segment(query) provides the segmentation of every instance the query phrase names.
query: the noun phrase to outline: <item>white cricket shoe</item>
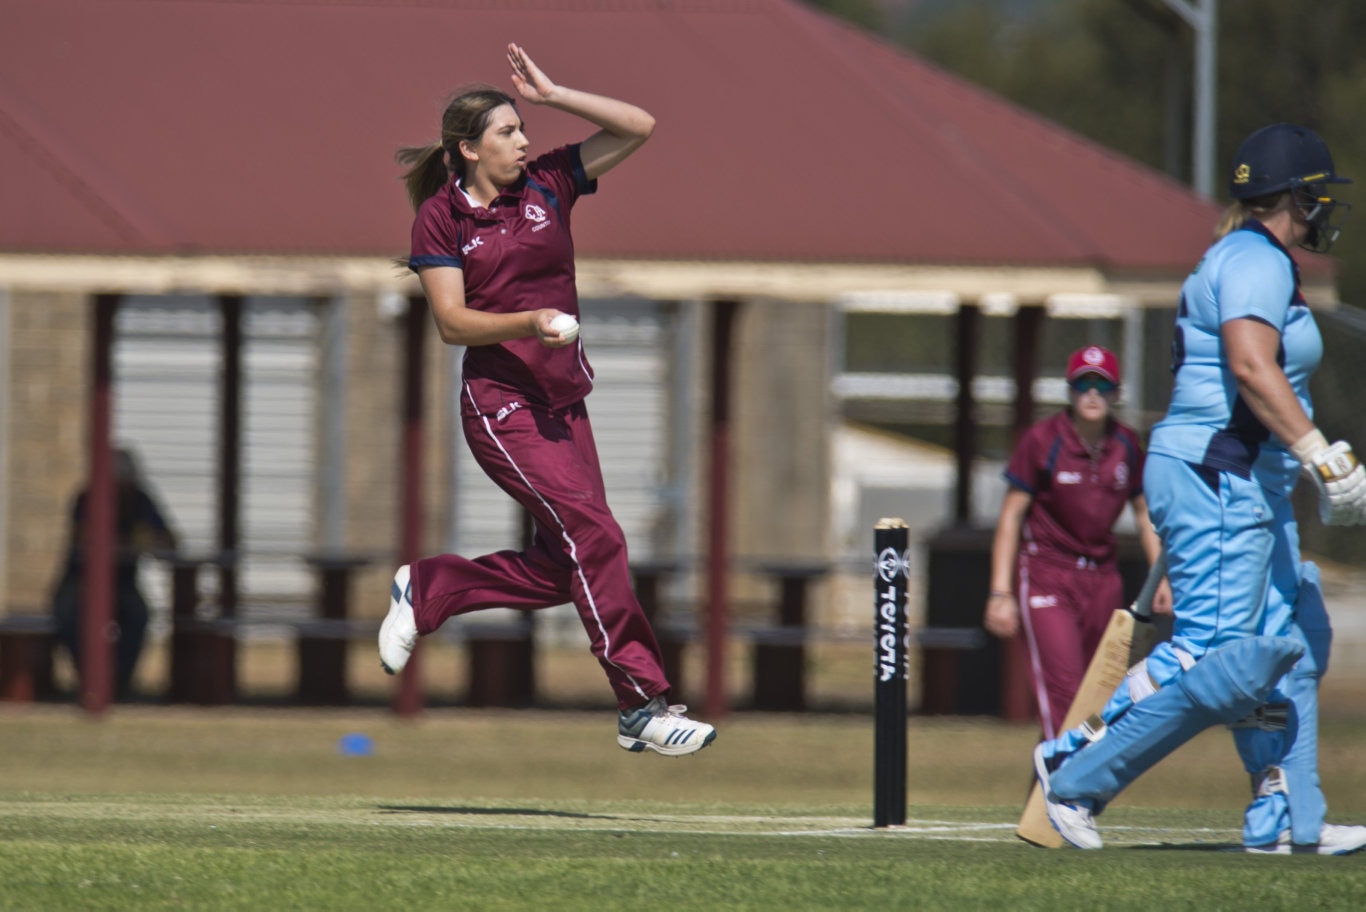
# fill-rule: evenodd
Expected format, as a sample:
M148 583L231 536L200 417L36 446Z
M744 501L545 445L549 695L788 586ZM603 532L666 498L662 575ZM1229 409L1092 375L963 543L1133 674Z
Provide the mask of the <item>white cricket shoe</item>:
M1355 826L1337 825L1325 823L1321 829L1318 845L1292 845L1289 830L1281 832L1276 843L1256 846L1245 846L1247 853L1284 855L1295 854L1344 855L1356 852L1366 847L1366 826Z
M1044 796L1048 817L1055 830L1070 844L1079 849L1091 850L1103 848L1103 842L1096 828L1091 808L1082 802L1070 802L1059 798L1052 792L1050 784L1050 773L1061 763L1062 757L1052 758L1046 755L1048 742L1043 742L1036 746L1033 756L1036 773Z
M391 590L391 602L389 611L381 626L378 637L378 647L382 666L388 674L395 675L402 671L415 647L418 635L411 598L410 565L403 565L396 571Z
M659 696L634 711L620 713L618 742L621 747L633 752L641 752L648 749L667 756L680 756L695 752L709 745L717 734L711 725L688 719L684 714L687 708L683 705L668 705L663 696Z

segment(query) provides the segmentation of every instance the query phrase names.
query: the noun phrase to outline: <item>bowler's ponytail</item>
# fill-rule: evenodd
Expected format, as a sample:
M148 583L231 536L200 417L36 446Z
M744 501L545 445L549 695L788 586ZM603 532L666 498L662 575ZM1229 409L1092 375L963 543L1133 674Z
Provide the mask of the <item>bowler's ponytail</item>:
M407 168L402 177L409 200L414 210L418 210L424 201L439 192L448 181L450 176L445 161L445 150L439 142L423 146L401 147L395 154L395 162Z

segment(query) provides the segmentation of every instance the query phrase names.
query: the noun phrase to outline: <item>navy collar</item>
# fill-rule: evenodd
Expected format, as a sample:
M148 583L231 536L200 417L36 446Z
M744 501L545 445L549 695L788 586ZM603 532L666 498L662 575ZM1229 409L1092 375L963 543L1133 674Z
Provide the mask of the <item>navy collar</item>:
M1298 264L1290 252L1269 230L1260 220L1253 218L1248 218L1239 230L1250 231L1261 235L1287 258L1291 264L1296 289L1300 287L1300 278Z
M1269 240L1272 244L1283 252L1288 256L1289 253L1281 242L1270 231L1263 222L1258 219L1249 217L1240 228L1239 230L1253 231L1262 235Z

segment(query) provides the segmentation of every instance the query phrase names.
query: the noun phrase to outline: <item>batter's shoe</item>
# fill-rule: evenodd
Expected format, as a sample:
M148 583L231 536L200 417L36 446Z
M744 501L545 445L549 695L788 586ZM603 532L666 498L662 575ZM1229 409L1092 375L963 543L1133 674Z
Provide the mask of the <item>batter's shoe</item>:
M396 571L391 590L391 602L389 611L381 626L378 637L379 654L383 669L390 675L395 675L402 671L415 647L418 635L411 598L410 565L403 565Z
M1050 784L1050 776L1070 754L1052 755L1049 750L1051 742L1045 741L1036 746L1033 757L1036 773L1045 801L1048 817L1055 830L1070 844L1079 849L1099 849L1104 846L1095 824L1091 806L1088 802L1063 800L1053 793Z
M717 735L712 725L688 719L684 714L687 708L683 705L668 705L663 696L658 696L646 704L632 711L620 713L618 742L621 747L633 752L641 752L648 749L667 756L680 756L695 752L711 744Z
M1355 853L1366 847L1366 826L1350 826L1329 824L1325 823L1321 829L1319 842L1315 845L1292 845L1290 833L1287 829L1281 833L1276 843L1257 846L1245 846L1247 853L1284 855L1295 854L1344 855Z

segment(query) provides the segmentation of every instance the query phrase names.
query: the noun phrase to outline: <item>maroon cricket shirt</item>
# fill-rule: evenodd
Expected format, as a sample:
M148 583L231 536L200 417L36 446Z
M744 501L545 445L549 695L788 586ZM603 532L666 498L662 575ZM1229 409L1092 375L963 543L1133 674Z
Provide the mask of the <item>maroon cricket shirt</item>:
M1017 445L1004 473L1009 484L1032 495L1033 502L1025 518L1022 536L1030 554L1072 563L1083 557L1099 565L1114 562L1117 542L1112 528L1128 502L1142 493L1143 448L1136 431L1110 418L1098 450L1094 454L1075 431L1068 410L1031 425Z
M454 180L422 204L413 226L410 266L415 272L433 265L463 269L466 307L486 312L507 313L553 308L578 317L573 243L570 232L570 210L578 197L596 191L596 182L586 178L577 144L556 149L530 162L523 177L493 200L488 208L473 205ZM462 369L467 394L460 397L465 413L493 414L514 402L561 408L583 399L592 390L593 374L580 342L557 350L542 345L535 336L467 349Z

